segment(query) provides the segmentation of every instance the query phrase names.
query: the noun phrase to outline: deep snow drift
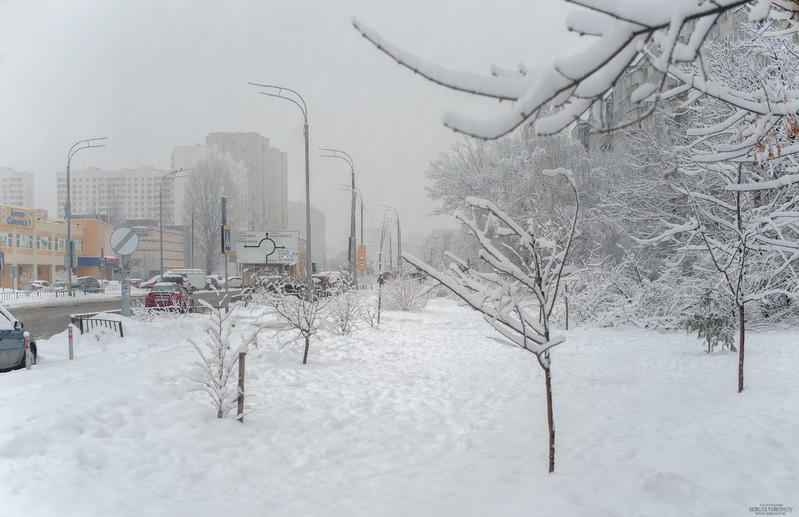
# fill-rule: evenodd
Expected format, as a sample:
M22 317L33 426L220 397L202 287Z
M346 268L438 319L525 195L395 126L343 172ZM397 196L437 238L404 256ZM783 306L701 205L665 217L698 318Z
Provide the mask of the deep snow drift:
M247 358L248 414L243 425L232 419L219 421L204 392L192 391L196 351L184 340L199 333L206 317L200 315L150 322L126 321L124 339L103 330L77 338L74 361L67 360L66 332L38 344L43 362L32 369L0 374L0 515L325 516L618 516L755 515L749 509L765 503L799 507L799 347L799 332L752 333L747 348L747 386L743 394L736 393L737 354L704 354L701 343L685 334L582 329L566 332L567 342L552 351L557 440L556 474L546 474L547 431L542 372L531 354L498 343L492 330L473 312L448 300L435 300L416 313L384 312L380 329L365 327L350 336L325 335L312 343L308 366L301 365L301 345L279 348L271 334L265 334Z

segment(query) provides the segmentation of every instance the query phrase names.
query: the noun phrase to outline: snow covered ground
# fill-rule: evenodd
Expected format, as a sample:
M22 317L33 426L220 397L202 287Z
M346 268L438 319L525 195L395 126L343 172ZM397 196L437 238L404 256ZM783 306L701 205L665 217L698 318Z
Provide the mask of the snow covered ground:
M278 349L275 339L265 335L247 358L248 414L243 425L232 419L218 420L204 393L191 391L196 352L184 339L200 333L207 316L195 315L149 323L125 321L125 339L102 331L76 338L74 361L68 361L65 332L38 344L43 361L32 369L0 374L0 516L375 516L749 516L760 504L781 504L799 509L799 331L752 334L747 349L747 387L743 394L736 393L736 354L705 355L696 339L681 333L581 329L567 332L567 342L553 351L553 374L557 436L556 474L547 474L547 431L542 372L531 354L495 342L492 331L475 313L448 300L434 300L422 312L385 312L380 329L365 328L348 337L326 334L312 343L308 365L302 366L300 345Z

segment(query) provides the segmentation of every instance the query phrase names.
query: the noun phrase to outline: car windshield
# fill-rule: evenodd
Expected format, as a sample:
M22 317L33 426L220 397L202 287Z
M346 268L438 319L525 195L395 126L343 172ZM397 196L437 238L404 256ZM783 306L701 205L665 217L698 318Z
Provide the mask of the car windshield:
M14 324L15 318L7 311L0 305L0 330L14 330Z

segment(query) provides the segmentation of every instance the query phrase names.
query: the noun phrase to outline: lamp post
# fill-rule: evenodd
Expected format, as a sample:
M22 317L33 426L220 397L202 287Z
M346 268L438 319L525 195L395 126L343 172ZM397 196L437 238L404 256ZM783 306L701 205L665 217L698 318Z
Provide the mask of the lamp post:
M97 144L96 142L107 139L107 137L99 137L78 141L69 149L66 173L66 197L65 208L67 223L67 258L65 261L67 272L67 288L69 296L73 296L72 285L72 271L74 250L71 235L71 197L70 166L72 157L79 151L84 149L98 147L104 147L106 144Z
M159 228L160 256L160 274L161 280L163 280L164 274L164 255L163 232L163 188L166 182L171 179L174 179L177 174L186 170L187 169L181 169L177 170L174 170L164 175L161 179L159 190L159 212L160 224Z
M351 218L348 257L348 262L354 285L357 289L356 244L356 218L355 214L356 202L356 193L355 178L354 163L351 157L345 152L340 150L327 148L320 148L320 150L329 152L333 154L322 155L323 157L338 158L344 160L349 166L351 170L351 187L352 191L351 204Z
M312 296L314 283L311 274L311 255L312 249L311 245L312 241L311 236L310 190L309 169L309 136L308 113L307 106L301 95L297 92L291 89L279 86L255 83L249 82L248 84L262 88L266 88L278 93L260 92L265 95L275 97L289 101L296 105L301 110L304 120L305 160L306 214L306 259L307 291L306 296L307 300L311 300ZM288 92L293 95L296 99L283 94L284 91Z
M397 209L391 206L387 205L379 205L382 207L391 210L394 214L396 218L397 227L398 243L398 270L401 275L402 273L402 261L401 238L401 233L400 218Z

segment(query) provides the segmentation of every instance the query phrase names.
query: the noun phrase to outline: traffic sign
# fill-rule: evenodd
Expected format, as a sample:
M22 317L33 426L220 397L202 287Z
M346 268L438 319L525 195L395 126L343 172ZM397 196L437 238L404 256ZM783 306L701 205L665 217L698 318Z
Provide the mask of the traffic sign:
M299 240L299 232L290 230L264 231L241 230L236 232L236 261L241 264L283 264L290 265L298 262Z
M366 246L362 244L357 246L357 267L358 271L364 272L367 268L366 259Z
M115 229L110 238L110 242L114 251L120 255L124 256L132 254L137 248L139 241L139 239L136 233L133 229L126 227Z
M230 225L222 225L222 253L229 256L232 252L232 229Z

